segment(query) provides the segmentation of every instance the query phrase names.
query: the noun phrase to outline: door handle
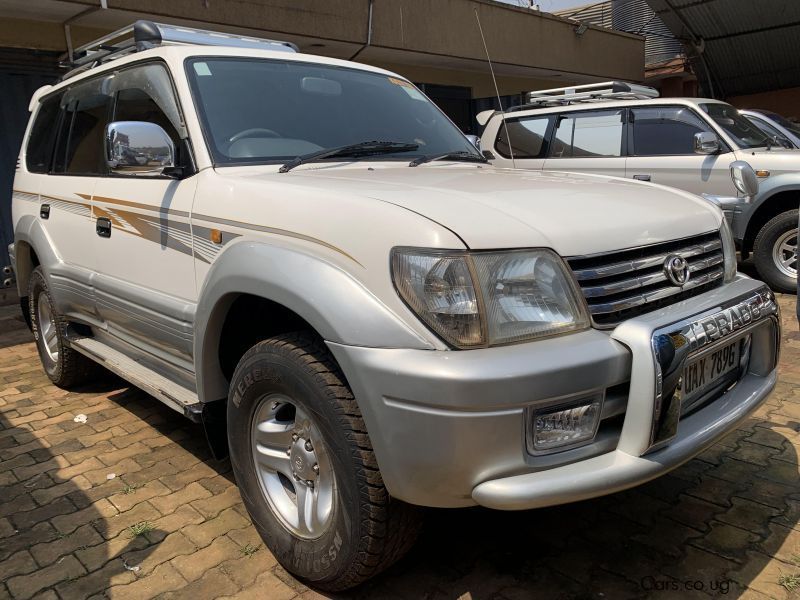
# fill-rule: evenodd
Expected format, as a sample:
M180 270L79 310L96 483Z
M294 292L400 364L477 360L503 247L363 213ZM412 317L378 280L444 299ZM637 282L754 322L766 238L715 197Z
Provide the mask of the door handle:
M49 219L50 213L50 205L45 203L40 206L40 217L45 220Z
M647 182L651 181L651 175L641 174L639 175L635 175L634 174L633 179Z
M101 237L108 238L111 236L111 223L110 219L103 217L99 217L96 222L96 231L97 235Z

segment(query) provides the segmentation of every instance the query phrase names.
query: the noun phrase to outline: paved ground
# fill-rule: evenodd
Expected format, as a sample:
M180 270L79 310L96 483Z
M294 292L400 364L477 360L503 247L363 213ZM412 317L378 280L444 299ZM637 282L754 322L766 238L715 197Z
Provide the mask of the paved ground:
M72 393L51 386L41 369L32 340L13 307L0 308L0 598L218 598L223 597L280 599L318 597L279 568L250 525L232 480L228 463L211 460L199 429L151 398L113 377ZM708 594L752 598L800 598L800 485L797 466L800 447L800 336L794 316L793 297L782 297L785 327L780 382L768 403L738 431L669 476L629 492L560 508L508 514L479 510L431 511L421 540L409 556L385 574L350 596L358 598L486 598L494 600L533 598L708 598ZM72 421L79 412L88 415L86 424Z

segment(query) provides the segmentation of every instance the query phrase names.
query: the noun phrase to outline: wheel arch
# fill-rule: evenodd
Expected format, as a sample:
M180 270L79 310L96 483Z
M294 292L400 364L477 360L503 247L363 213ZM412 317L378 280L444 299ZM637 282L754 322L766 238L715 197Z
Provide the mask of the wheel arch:
M746 252L751 252L753 248L753 244L759 232L764 225L777 215L790 210L797 209L800 204L800 188L791 188L779 189L762 200L752 213L749 218L743 241L743 250Z
M272 335L288 332L291 327L311 330L327 341L360 346L385 347L432 348L432 344L404 322L352 275L330 262L303 252L250 241L236 242L216 259L204 281L199 297L195 321L194 353L198 395L201 403L227 398L231 372L241 355L232 357L249 341L258 342L253 336Z

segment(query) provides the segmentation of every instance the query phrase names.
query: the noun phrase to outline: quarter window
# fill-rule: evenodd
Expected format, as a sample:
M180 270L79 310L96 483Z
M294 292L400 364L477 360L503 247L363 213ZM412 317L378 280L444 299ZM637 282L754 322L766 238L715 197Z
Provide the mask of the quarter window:
M571 114L559 117L550 154L551 158L613 157L622 156L623 123L623 114L621 109L614 111L601 111Z
M26 164L28 171L35 173L46 173L50 166L60 110L60 95L45 100L41 102L33 124L26 148Z
M547 117L536 117L534 118L521 118L506 121L505 125L501 124L495 146L499 154L506 158L511 158L513 153L513 159L525 159L542 158L546 155L547 147L547 130L553 118ZM510 147L506 137L507 133L511 141Z
M676 106L637 108L632 109L633 145L631 155L641 156L690 155L694 153L694 134L709 130L703 121L688 107Z

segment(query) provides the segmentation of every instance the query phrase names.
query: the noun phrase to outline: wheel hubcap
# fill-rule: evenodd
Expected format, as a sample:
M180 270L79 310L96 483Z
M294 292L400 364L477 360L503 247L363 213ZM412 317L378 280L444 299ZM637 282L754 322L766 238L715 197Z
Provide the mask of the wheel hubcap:
M251 432L253 458L261 489L273 513L289 531L301 538L314 539L322 535L332 520L335 481L329 455L318 429L308 414L289 398L281 395L270 395L261 399L256 409Z
M57 329L51 305L49 299L44 292L39 294L37 302L37 316L39 332L43 347L48 356L53 362L57 362L59 355L57 333Z
M798 228L786 232L777 239L773 248L773 260L777 268L784 274L791 277L797 277L797 260Z

